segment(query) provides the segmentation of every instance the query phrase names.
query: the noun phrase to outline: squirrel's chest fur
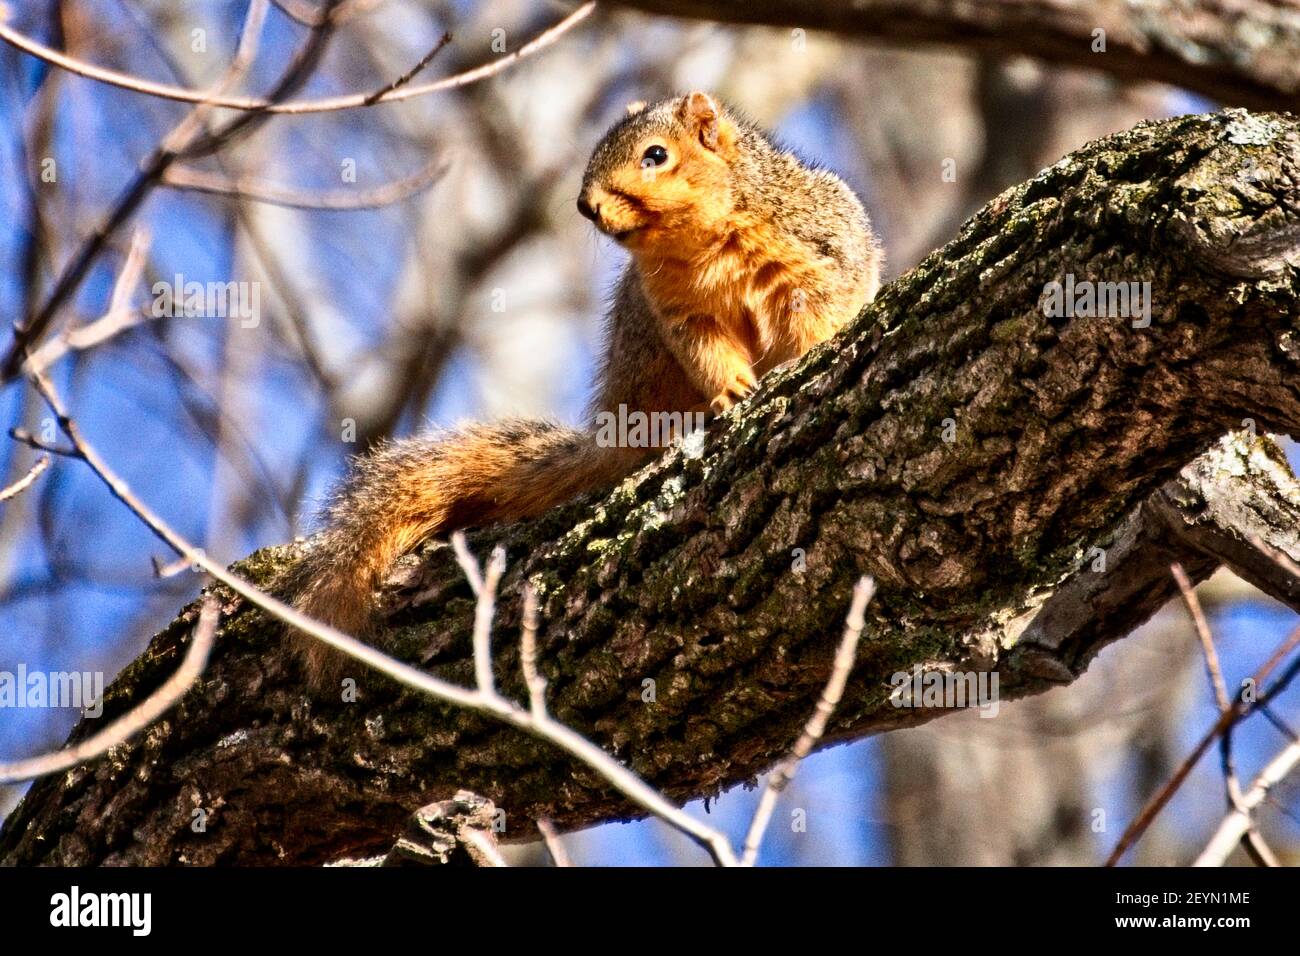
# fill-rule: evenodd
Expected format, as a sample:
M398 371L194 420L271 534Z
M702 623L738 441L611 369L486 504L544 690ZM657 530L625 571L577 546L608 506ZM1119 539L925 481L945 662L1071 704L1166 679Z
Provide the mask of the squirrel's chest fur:
M684 255L662 258L641 268L641 279L650 302L665 319L708 316L748 350L758 373L798 355L799 344L790 334L791 326L824 304L819 291L839 264L830 258L815 254L807 245L764 222L738 220L721 236L683 242Z

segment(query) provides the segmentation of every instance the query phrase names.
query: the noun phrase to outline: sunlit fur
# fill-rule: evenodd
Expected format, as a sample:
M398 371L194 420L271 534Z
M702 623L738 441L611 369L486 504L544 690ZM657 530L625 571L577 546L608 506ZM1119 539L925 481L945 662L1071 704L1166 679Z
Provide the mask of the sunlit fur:
M831 172L812 167L778 146L760 129L701 92L657 103L623 119L598 147L583 181L582 199L598 213L594 224L630 250L636 268L631 271L668 341L675 329L686 342L666 341L704 400L718 412L740 397L770 368L796 358L846 324L876 294L881 256L863 208L846 184ZM642 157L650 145L666 146L670 158L663 166L642 169Z
M632 254L607 314L606 340L591 411L663 412L722 411L743 397L766 370L799 356L849 322L876 293L881 255L862 206L838 176L804 163L708 94L696 92L632 110L598 144L582 180L582 207L601 231L619 241ZM599 447L593 430L579 431L544 422L512 421L394 442L358 459L327 513L327 530L314 540L288 586L300 610L352 634L367 636L373 625L373 592L394 559L423 540L455 529L531 517L586 490L612 484L662 449ZM309 678L320 687L339 677L341 659L317 642L304 642ZM643 153L654 144L668 149L668 162L651 170L642 169Z

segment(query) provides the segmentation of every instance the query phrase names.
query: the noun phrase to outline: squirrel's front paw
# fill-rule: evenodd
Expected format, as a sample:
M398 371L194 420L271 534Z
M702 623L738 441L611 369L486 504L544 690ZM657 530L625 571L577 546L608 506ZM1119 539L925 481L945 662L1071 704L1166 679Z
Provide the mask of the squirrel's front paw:
M745 398L755 387L757 383L751 371L747 369L742 372L738 372L730 383L710 401L710 407L715 415L720 415Z

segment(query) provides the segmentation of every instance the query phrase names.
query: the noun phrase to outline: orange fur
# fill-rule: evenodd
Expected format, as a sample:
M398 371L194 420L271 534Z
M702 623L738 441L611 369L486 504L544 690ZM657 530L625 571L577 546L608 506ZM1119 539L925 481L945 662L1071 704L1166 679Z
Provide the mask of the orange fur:
M722 412L744 397L764 373L829 338L875 296L881 255L862 206L840 179L799 160L707 94L695 92L647 106L635 103L597 146L584 177L579 210L629 251L633 260L621 279L609 314L607 340L592 412ZM329 525L302 561L290 586L300 610L354 634L367 635L373 624L373 592L393 560L423 540L449 530L531 517L588 489L612 483L661 449L600 447L594 432L516 421L394 443L360 459L329 512ZM308 674L319 687L338 675L338 662L314 642L306 648Z

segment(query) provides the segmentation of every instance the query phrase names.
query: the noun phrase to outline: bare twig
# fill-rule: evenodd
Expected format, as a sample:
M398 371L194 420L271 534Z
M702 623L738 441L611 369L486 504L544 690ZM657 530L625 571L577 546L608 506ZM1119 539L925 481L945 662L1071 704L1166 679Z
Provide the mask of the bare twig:
M138 226L132 233L126 258L115 280L108 311L112 312L126 309L130 298L141 278L147 253L151 243L151 234L145 226Z
M213 90L199 94L194 107L141 164L140 170L64 267L44 304L29 322L15 329L15 336L3 363L0 379L8 380L15 376L31 344L38 341L63 305L72 297L113 234L125 224L154 189L170 166L182 157L205 155L218 149L233 136L268 118L265 110L238 115L216 131L203 133L208 116L224 92L243 77L254 59L268 8L267 0L251 0L234 57ZM305 44L299 49L267 98L274 103L292 94L308 79L323 53L331 32L328 24L313 30ZM328 0L327 13L336 7L339 0ZM0 21L0 38L8 28Z
M476 596L482 593L484 582L478 562L469 550L464 534L457 532L452 534L450 541L452 545L454 554L460 567L465 575L473 592Z
M800 763L811 751L821 737L829 719L840 700L856 657L856 648L865 624L864 613L875 591L874 579L863 576L855 587L841 642L836 654L831 675L814 711L788 757L771 772L747 834L741 859L742 865L751 866L756 862L761 843L780 795L794 777Z
M65 330L44 343L24 361L24 370L29 374L47 369L70 351L80 351L93 347L126 330L154 317L147 309L130 307L129 300L140 280L151 239L148 229L139 226L133 233L126 258L114 284L108 308L103 316L82 326Z
M353 94L310 100L276 102L272 99L218 95L155 82L91 64L44 45L12 29L0 20L0 39L41 60L86 78L136 92L174 101L206 104L215 107L269 114L302 114L338 111L415 98L437 92L466 86L497 75L515 63L551 45L595 10L597 4L593 1L584 4L516 50L491 62L458 74L422 84L398 87L374 99L374 93Z
M50 464L49 454L43 454L32 466L27 473L4 489L0 490L0 502L6 501L20 494L30 486Z
M1209 843L1194 863L1195 866L1221 866L1235 848L1254 825L1251 814L1268 796L1270 789L1291 773L1300 762L1300 741L1293 741L1268 764L1255 780L1250 788L1242 797L1239 806L1232 809L1223 820Z
M46 371L69 353L84 351L95 347L131 329L163 317L154 315L148 306L113 310L86 324L63 331L48 339L31 354L24 367L25 371Z
M523 603L521 627L521 666L529 693L530 711L535 714L544 715L546 711L545 693L546 681L541 675L537 665L538 604L536 592L531 583L525 583L523 590Z
M310 27L317 27L324 24L328 15L324 8L310 4L302 0L272 0L273 5L299 24ZM335 25L340 25L358 15L379 6L384 0L344 0L334 12L331 18Z
M1222 713L1162 787L1157 791L1125 830L1106 861L1106 866L1114 866L1141 836L1189 776L1192 769L1217 738L1225 731L1253 711L1264 707L1274 696L1288 685L1300 670L1300 661L1296 661L1288 668L1271 687L1260 693L1253 703L1237 698L1229 710ZM1279 646L1252 678L1255 688L1260 688L1271 673L1300 643L1300 627L1297 627Z
M482 584L478 592L472 636L477 686L483 694L494 695L495 689L491 653L491 630L495 613L494 603L498 585L506 564L504 548L497 546L493 551L481 578ZM461 547L457 549L457 555L465 561L473 562L477 570L477 562L470 554L463 540L463 533L458 531L457 535L461 537Z
M170 187L261 202L293 208L338 211L346 211L378 208L399 202L431 186L446 172L446 164L440 160L428 164L412 175L370 189L340 189L325 191L314 191L265 183L249 177L233 179L191 168L173 165L162 177L162 184Z
M452 543L458 560L472 587L478 578L473 647L478 697L484 707L541 738L557 744L597 772L626 796L703 847L719 866L734 866L739 862L725 835L692 817L671 803L603 750L571 729L548 716L545 710L525 710L498 692L493 684L490 638L491 622L495 615L496 587L506 564L503 548L495 548L485 571L480 575L477 561L469 551L462 532L455 532Z
M156 557L151 557L151 563L155 577L162 579L169 578L194 569L193 565L184 558L178 558L170 562L164 563Z
M1208 675L1220 714L1229 712L1232 705L1223 676L1212 634L1190 579L1180 563L1171 564L1171 570L1190 615L1201 645ZM1240 783L1235 770L1232 743L1232 726L1228 725L1220 737L1221 768L1229 807L1245 813ZM1259 865L1276 866L1277 860L1252 822L1242 835L1242 844L1246 851Z
M9 429L8 433L11 438L31 448L51 454L72 458L81 458L80 454L73 448L65 448L45 442L33 435L26 429L16 426Z
M205 597L186 655L177 670L154 693L103 730L76 744L48 754L11 762L0 763L0 784L23 781L64 771L98 757L146 728L181 699L199 678L205 669L213 641L219 616L219 604L212 595Z
M1231 703L1224 681L1215 645L1206 619L1189 577L1180 563L1173 563L1171 567L1171 572L1180 589L1183 600L1187 608L1203 650L1207 671L1216 700L1218 708L1221 712L1229 708Z
M549 818L541 817L536 820L537 829L541 834L545 845L556 867L572 867L571 861L557 831Z
M365 99L363 105L368 106L372 105L394 91L406 85L429 64L432 60L452 39L451 33L445 31L434 46L408 71L390 83L377 90Z
M1281 734L1289 740L1294 741L1300 739L1300 735L1281 718L1270 708L1262 705L1259 709L1260 714Z

